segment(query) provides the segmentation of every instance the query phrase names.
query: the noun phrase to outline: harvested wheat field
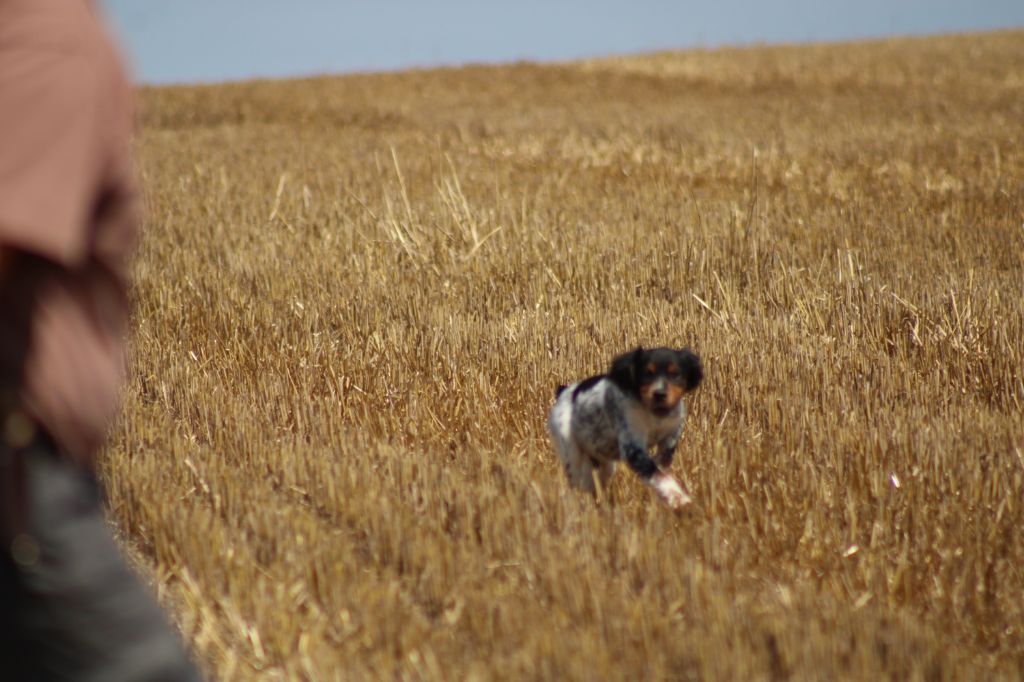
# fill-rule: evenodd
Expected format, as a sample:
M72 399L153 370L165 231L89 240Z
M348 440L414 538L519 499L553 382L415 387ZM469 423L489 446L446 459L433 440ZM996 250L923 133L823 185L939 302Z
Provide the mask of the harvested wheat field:
M123 413L101 462L113 520L213 680L516 680L1021 679L1024 665L1024 32L839 45L692 51L544 66L530 64L142 90L137 155L146 190L147 226L138 262L132 364ZM696 502L675 515L624 470L600 503L569 490L547 437L545 419L556 385L604 370L613 356L638 344L690 346L702 355L708 377L689 402L690 416L674 467Z

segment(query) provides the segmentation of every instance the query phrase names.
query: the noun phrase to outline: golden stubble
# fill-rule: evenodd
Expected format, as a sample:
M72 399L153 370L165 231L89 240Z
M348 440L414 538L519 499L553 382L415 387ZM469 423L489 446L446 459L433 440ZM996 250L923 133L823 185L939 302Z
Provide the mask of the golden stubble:
M844 45L685 52L549 66L522 65L142 91L138 148L148 218L136 269L134 333L123 417L101 462L113 520L213 680L681 679L994 679L1024 675L1024 431L1024 225L1024 33L1008 33ZM687 399L690 417L673 469L696 500L687 514L672 515L624 470L603 503L569 492L543 427L556 385L603 370L614 355L639 345L691 346L705 359L706 381Z

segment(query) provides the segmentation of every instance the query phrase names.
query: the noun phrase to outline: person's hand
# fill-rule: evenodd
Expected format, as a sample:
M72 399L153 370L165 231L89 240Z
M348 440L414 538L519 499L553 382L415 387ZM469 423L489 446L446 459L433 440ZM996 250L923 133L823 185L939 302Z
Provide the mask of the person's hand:
M650 485L662 501L674 510L678 510L691 503L692 499L686 492L678 481L673 477L665 472L659 471L653 475L650 481Z

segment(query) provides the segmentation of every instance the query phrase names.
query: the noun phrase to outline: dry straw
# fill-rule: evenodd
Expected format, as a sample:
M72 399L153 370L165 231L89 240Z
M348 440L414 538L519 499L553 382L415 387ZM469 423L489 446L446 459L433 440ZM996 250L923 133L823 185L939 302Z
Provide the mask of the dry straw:
M697 679L1010 679L1024 676L1024 369L1024 80L1024 34L1019 32L851 45L689 52L554 66L522 65L143 91L138 156L146 187L147 225L138 265L132 367L124 413L102 462L114 519L212 677L221 680ZM691 345L705 357L708 379L696 396L675 469L697 500L691 513L672 516L625 474L601 505L568 492L546 437L543 420L556 384L603 369L612 355L638 343Z

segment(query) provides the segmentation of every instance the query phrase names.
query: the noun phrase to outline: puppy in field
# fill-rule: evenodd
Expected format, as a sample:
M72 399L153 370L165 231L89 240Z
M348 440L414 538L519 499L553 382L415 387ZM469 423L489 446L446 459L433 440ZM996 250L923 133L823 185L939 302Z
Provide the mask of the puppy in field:
M617 462L621 460L672 509L679 509L692 501L678 481L668 473L684 425L686 414L684 395L696 389L704 378L700 358L688 349L677 350L668 348L637 349L614 358L609 373L592 377L557 389L555 403L550 411L548 426L571 486L596 494L597 484L606 489L615 470ZM649 452L655 447L654 458Z

